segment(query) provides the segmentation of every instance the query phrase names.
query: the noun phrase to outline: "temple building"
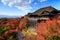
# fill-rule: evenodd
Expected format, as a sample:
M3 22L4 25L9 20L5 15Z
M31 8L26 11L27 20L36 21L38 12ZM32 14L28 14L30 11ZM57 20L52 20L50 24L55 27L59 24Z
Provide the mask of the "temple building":
M39 20L37 19L44 20L48 20L52 18L54 16L58 15L60 12L60 11L50 6L46 7L45 7L38 10L32 13L27 13L29 14L25 16L28 16L28 19L31 20Z
M60 14L60 10L58 10L50 6L42 8L41 8L38 10L32 13L29 13L23 17L21 18L27 17L27 18L29 22L28 21L29 27L30 28L34 28L36 31L35 27L36 28L39 22L40 24L43 20L44 23L46 20L51 20L55 17L57 17L60 18ZM18 33L19 40L24 40L24 35L22 33L21 28L20 30L19 28ZM56 19L57 19L58 18L56 18ZM59 18L59 20L60 20L60 19ZM59 16L59 17L58 17L58 16Z
M55 16L60 15L60 11L50 6L46 7L39 9L36 11L32 13L28 13L26 16L28 17L29 23L32 27L32 25L36 26L36 24L41 22L42 21L50 20Z

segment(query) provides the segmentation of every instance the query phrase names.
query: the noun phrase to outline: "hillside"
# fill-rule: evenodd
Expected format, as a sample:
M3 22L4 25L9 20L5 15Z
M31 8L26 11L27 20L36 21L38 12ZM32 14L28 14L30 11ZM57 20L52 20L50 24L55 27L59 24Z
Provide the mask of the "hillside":
M24 17L22 17L21 22L19 27L19 29L21 29L21 30L18 30L18 36L19 36L19 40L21 39L21 40L60 40L60 11L50 6L44 8L39 9L39 10L35 11L36 12L30 13L24 16ZM22 32L22 34L19 34L20 32ZM22 35L21 37L20 35ZM23 30L21 31L21 30Z
M32 13L28 13L28 14L20 18L21 17L17 18L0 18L0 40L60 40L60 11L54 8L54 7L49 6L47 7L46 7L39 9L36 11Z

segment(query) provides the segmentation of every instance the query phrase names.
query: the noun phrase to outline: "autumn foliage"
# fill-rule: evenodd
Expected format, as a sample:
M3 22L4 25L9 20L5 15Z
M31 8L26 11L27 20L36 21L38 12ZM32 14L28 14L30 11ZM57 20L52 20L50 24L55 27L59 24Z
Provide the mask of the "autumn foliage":
M57 17L57 19L47 20L46 22L42 21L42 22L38 24L37 31L37 40L60 40L60 17Z
M37 24L36 31L35 30L36 35L32 34L31 32L27 33L26 37L25 35L25 40L60 40L60 16L56 17L58 18L53 17L55 18L52 18L52 20L42 21L41 22ZM28 21L25 17L22 22L21 20L21 22L20 26L22 29L23 30L24 30L23 32L22 30L23 33L24 34L27 30L28 32L28 29L26 29L26 31L25 31L23 28L25 27L23 26L27 27L25 26L28 22ZM21 27L21 25L22 23L23 25ZM24 20L25 20L25 21L24 22Z
M16 37L16 35L18 32L18 27L20 19L21 18L8 19L10 18L1 18L0 21L0 40L12 40L15 35Z
M16 34L18 33L18 28L21 29L22 33L24 35L25 40L60 40L60 16L58 16L57 18L54 17L54 18L52 18L52 20L41 21L40 23L37 23L36 29L33 28L32 29L29 27L29 24L28 25L29 21L28 21L27 17L24 17L24 18L12 19L12 20L11 19L0 19L0 33L1 35L0 35L0 40L6 40L9 39L9 40L13 40L13 38L14 38L14 40L17 40L17 38L14 38L15 35L17 37ZM34 30L36 30L34 31ZM33 30L32 30L33 29ZM12 36L13 35L13 36ZM10 39L11 38L11 39Z

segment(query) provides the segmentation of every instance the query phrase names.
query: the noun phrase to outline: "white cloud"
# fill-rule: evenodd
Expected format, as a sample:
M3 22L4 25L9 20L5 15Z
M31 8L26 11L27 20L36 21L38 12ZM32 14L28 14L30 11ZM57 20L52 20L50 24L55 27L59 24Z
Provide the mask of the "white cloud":
M1 1L4 5L8 5L10 7L15 7L21 10L26 13L30 12L32 8L30 5L33 1L34 0L1 0Z
M8 5L10 7L15 7L21 10L25 13L26 13L30 12L33 8L30 4L35 0L1 0L1 1L4 5ZM39 2L44 2L48 0L46 0L36 0ZM38 4L36 1L33 6ZM11 15L13 14L8 14Z
M37 5L39 3L35 2L34 5Z
M40 2L44 2L48 0L40 0Z

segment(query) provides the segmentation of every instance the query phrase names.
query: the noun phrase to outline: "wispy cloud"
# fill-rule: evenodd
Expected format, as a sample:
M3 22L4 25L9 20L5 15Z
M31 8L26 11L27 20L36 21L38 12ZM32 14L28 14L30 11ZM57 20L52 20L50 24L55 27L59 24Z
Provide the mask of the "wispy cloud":
M40 2L44 2L48 0L40 0Z
M25 12L26 13L30 12L32 8L30 5L33 1L34 0L1 0L1 1L4 5L8 5L10 7L15 7Z
M4 5L8 5L9 7L15 7L23 11L23 12L27 13L30 12L33 8L30 4L36 0L1 0L1 1ZM40 2L44 2L48 0L39 0ZM39 4L36 2L35 5ZM38 0L37 1L38 1ZM33 6L34 6L34 5Z

